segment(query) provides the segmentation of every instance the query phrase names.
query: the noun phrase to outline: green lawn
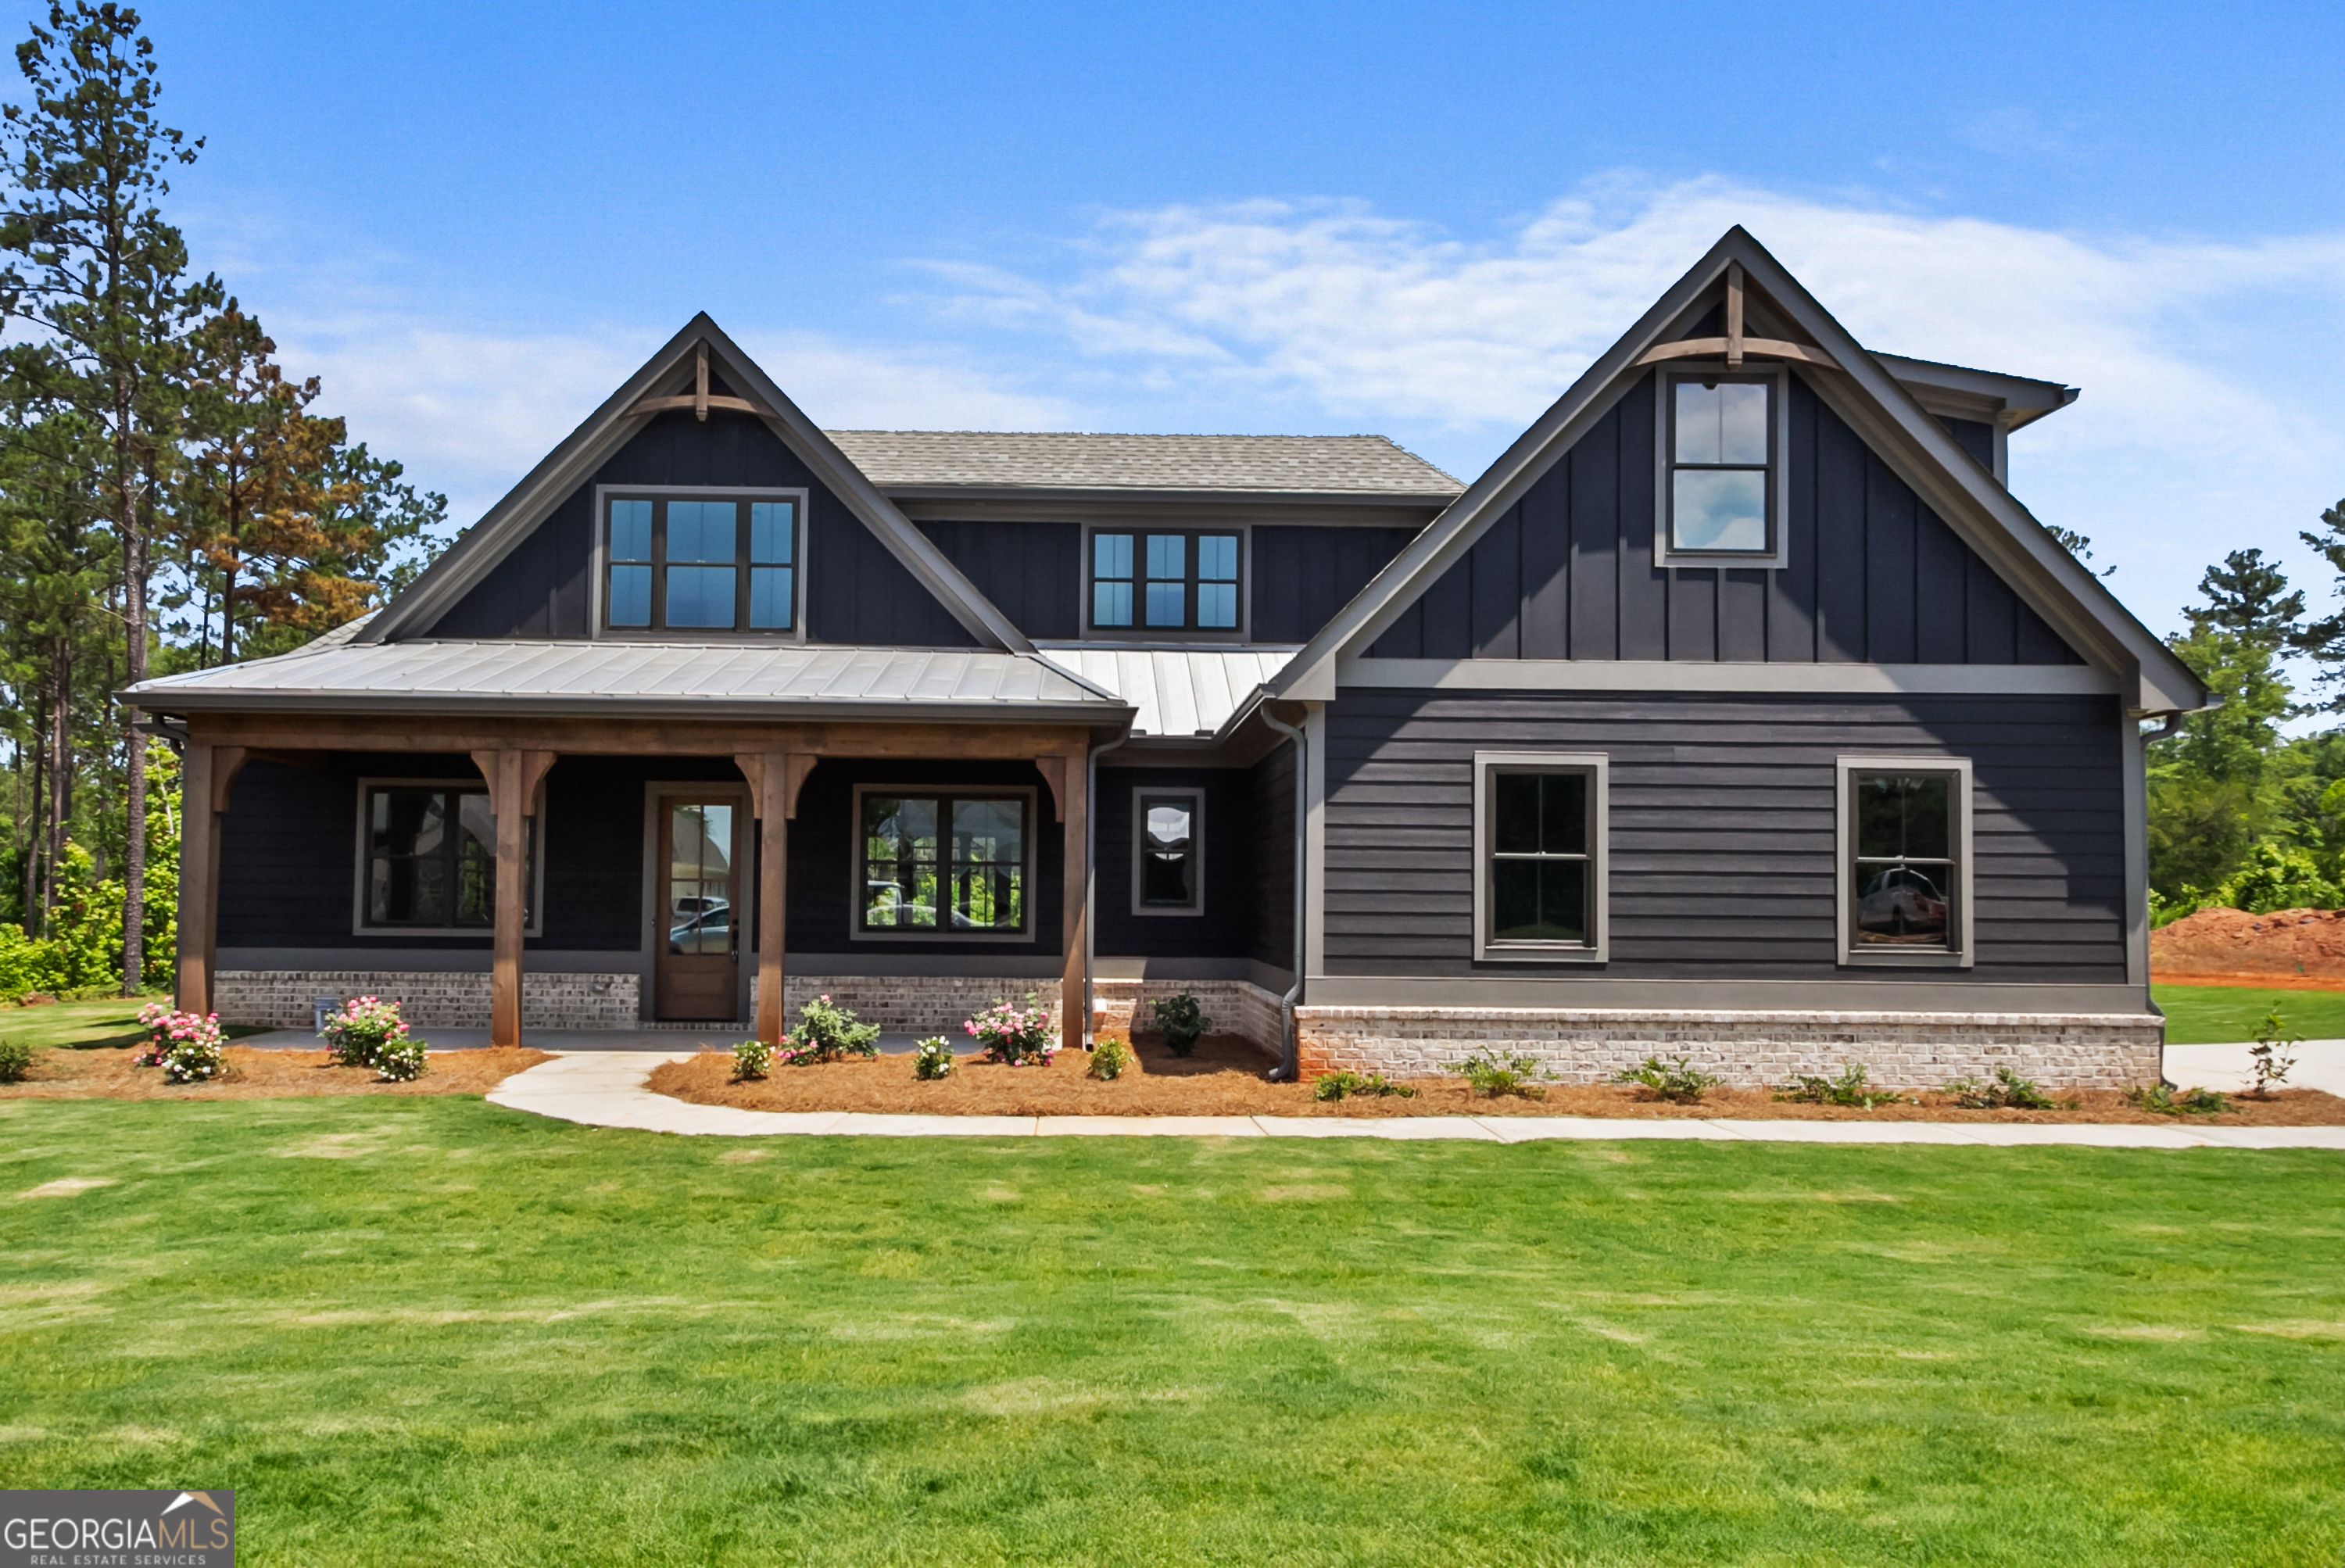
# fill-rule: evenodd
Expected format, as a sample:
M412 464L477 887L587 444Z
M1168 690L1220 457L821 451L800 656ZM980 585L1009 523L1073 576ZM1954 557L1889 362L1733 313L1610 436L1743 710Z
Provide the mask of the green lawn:
M169 1002L168 995L157 994L127 999L113 997L51 1003L35 1007L0 1006L0 1039L23 1041L39 1047L93 1048L139 1044L146 1037L136 1023L139 1009L150 1002ZM226 1025L222 1033L230 1039L265 1032L257 1026Z
M2333 1155L1669 1144L1490 1145L1140 1139L735 1141L584 1129L462 1100L0 1103L0 1473L10 1486L235 1486L247 1563L1703 1563L2322 1564L2345 1551L2345 1159Z
M2167 1018L2167 1042L2176 1044L2242 1042L2251 1039L2259 1023L2277 1006L2288 1029L2300 1037L2317 1039L2345 1038L2345 993L2158 985L2153 988L2154 1000Z

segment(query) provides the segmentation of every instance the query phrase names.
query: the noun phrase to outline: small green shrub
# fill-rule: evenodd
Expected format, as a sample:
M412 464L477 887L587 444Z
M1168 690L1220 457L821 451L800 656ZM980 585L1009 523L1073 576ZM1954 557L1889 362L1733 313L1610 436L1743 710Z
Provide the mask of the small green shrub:
M1130 1048L1121 1041L1111 1038L1099 1041L1091 1055L1087 1075L1104 1081L1112 1081L1120 1077L1132 1064L1134 1057Z
M2200 1087L2178 1091L2161 1083L2148 1087L2136 1087L2128 1092L2128 1097L2137 1107L2154 1114L2167 1115L2211 1115L2224 1114L2231 1108L2225 1095Z
M1671 1064L1663 1064L1657 1056L1649 1056L1639 1068L1623 1070L1613 1076L1613 1083L1641 1086L1659 1098L1680 1104L1697 1104L1710 1089L1721 1085L1722 1078L1690 1066L1690 1057L1680 1055Z
M2012 1068L1997 1068L1995 1081L1987 1084L1972 1078L1958 1079L1944 1085L1941 1092L1955 1098L1959 1107L1974 1109L2015 1108L2035 1110L2058 1108L2058 1104L2032 1082L2017 1075Z
M807 1065L838 1062L853 1056L870 1060L878 1055L878 1025L860 1023L851 1010L835 1004L827 993L803 1007L798 1028L784 1039L777 1058L786 1065Z
M1842 1073L1835 1078L1797 1074L1773 1095L1776 1100L1857 1107L1869 1110L1879 1105L1902 1103L1903 1096L1895 1093L1871 1088L1867 1084L1868 1071L1863 1064L1844 1064Z
M26 1076L35 1054L35 1048L25 1042L0 1040L0 1083L22 1082Z
M1324 1103L1340 1102L1348 1096L1380 1097L1414 1097L1417 1091L1412 1087L1389 1082L1381 1074L1360 1075L1347 1071L1340 1071L1322 1076L1315 1084L1314 1100Z
M425 1041L402 1037L387 1044L377 1052L374 1065L381 1080L388 1082L408 1082L421 1077L427 1071Z
M772 1044L759 1039L752 1038L736 1043L732 1049L734 1062L731 1081L737 1082L764 1078L770 1067L776 1048Z
M1488 1098L1509 1096L1538 1100L1546 1098L1547 1091L1537 1084L1552 1076L1528 1054L1503 1055L1486 1049L1467 1058L1464 1062L1447 1066L1443 1071L1464 1077L1475 1092Z
M2302 1039L2289 1030L2281 1012L2276 1006L2266 1014L2254 1033L2250 1054L2255 1081L2249 1094L2258 1099L2269 1099L2273 1086L2284 1082L2297 1063L2292 1048Z
M925 1081L941 1080L951 1075L956 1070L957 1063L949 1042L941 1035L916 1042L913 1056L915 1080Z
M1202 1013L1200 1003L1193 994L1183 993L1172 997L1157 1001L1152 1004L1156 1024L1168 1050L1177 1057L1186 1058L1193 1054L1198 1043L1210 1029L1212 1021Z

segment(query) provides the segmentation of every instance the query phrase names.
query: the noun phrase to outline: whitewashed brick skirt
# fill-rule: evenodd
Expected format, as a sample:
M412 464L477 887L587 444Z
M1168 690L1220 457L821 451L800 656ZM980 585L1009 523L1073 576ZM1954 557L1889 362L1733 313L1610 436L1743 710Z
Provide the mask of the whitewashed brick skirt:
M313 998L371 995L401 1003L402 1018L419 1028L486 1028L490 1022L490 974L483 972L368 971L222 971L215 978L214 1005L223 1023L281 1028L310 1028L313 1021ZM524 1028L638 1028L639 981L634 972L524 972L523 1018Z
M1194 995L1211 1022L1212 1033L1241 1035L1274 1056L1283 1054L1283 1028L1279 996L1243 980L1116 980L1094 979L1092 985L1094 1028L1128 1036L1132 1029L1153 1033L1152 1003L1185 993Z
M2158 1081L2164 1020L2153 1014L1983 1014L1944 1013L1696 1012L1307 1006L1297 1009L1300 1064L1305 1079L1338 1070L1427 1076L1483 1050L1531 1056L1563 1083L1600 1083L1653 1055L1670 1061L1681 1055L1735 1086L1779 1085L1794 1074L1835 1075L1848 1064L1863 1064L1872 1083L1893 1088L1934 1088L1962 1077L1986 1079L2005 1065L2046 1088L2123 1088Z
M1022 1005L1029 993L1055 1017L1059 1012L1061 985L1058 978L995 978L956 976L884 976L801 974L791 972L785 977L786 1017L794 1023L804 1005L827 993L836 1004L851 1009L863 1023L875 1023L887 1032L928 1035L943 1034L958 1042L963 1040L962 1023L999 1000ZM753 1018L757 980L751 980Z

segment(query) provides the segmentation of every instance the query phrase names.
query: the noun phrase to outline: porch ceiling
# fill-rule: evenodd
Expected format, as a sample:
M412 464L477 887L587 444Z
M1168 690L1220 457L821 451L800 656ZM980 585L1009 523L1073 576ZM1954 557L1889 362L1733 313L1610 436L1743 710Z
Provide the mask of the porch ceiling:
M484 640L334 644L277 657L146 681L124 695L145 710L165 713L291 711L320 713L455 712L721 718L926 718L1106 725L1121 722L1131 705L1042 658L1007 652L627 642Z

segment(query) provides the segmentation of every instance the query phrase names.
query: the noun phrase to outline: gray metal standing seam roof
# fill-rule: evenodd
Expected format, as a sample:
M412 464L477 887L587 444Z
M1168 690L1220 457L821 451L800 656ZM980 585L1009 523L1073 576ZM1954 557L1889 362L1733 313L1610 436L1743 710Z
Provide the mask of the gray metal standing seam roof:
M1132 731L1135 737L1193 738L1216 734L1295 653L1294 647L1232 649L1200 647L1131 649L1057 645L1041 647L1041 654L1096 687L1112 692L1137 709Z
M1383 436L1194 435L832 430L824 433L880 489L932 486L1396 495L1448 498L1463 492L1460 482Z
M675 718L1006 717L1112 724L1127 706L1034 656L1010 653L743 644L690 645L626 641L421 641L310 647L288 655L147 681L128 695L148 711L256 710L643 714Z

